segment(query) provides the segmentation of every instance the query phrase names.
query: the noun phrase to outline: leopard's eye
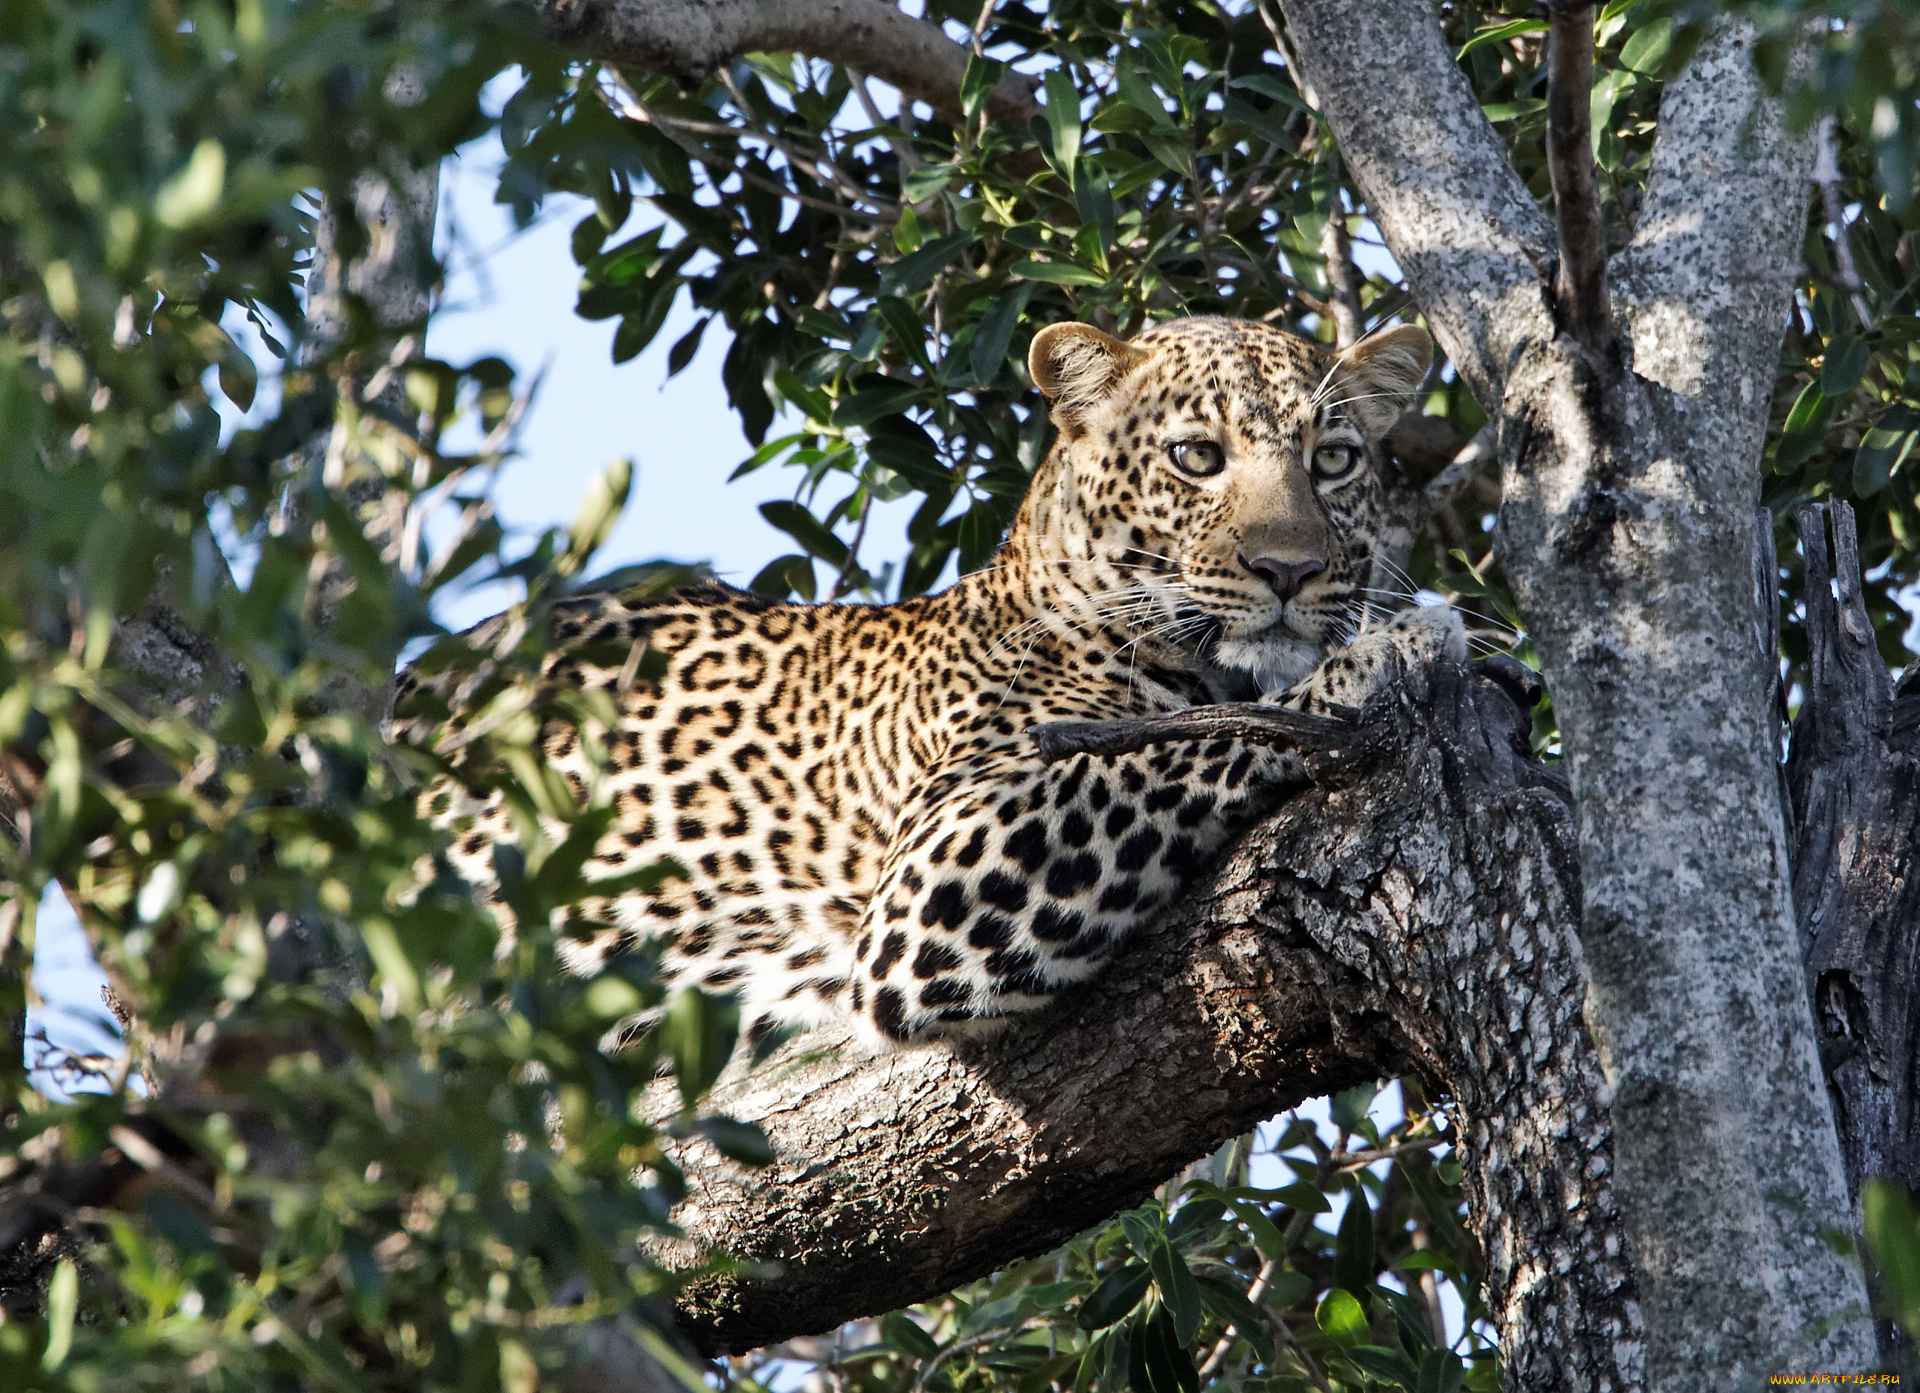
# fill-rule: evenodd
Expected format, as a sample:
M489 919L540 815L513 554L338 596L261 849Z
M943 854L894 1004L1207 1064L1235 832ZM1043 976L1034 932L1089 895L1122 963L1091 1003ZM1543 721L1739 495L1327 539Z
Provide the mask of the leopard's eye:
M1311 471L1315 477L1324 482L1336 482L1345 478L1353 472L1360 460L1360 451L1355 445L1329 442L1318 447L1312 458Z
M1176 467L1188 474L1197 477L1205 477L1217 474L1225 468L1224 450L1215 442L1202 440L1177 443L1170 447L1169 453Z

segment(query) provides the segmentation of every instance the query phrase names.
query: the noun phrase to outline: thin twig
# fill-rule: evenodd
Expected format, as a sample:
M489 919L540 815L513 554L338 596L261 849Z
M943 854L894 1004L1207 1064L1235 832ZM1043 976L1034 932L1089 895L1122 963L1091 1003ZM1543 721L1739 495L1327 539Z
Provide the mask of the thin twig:
M1425 514L1416 526L1415 531L1441 509L1448 505L1495 450L1497 442L1497 429L1490 422L1483 426L1443 469L1424 485L1421 491L1421 506Z
M865 536L872 509L872 493L869 487L862 504L854 538L849 548L847 558L835 580L829 595L829 601L840 599L850 587L850 578L859 567L858 560L859 552Z
M983 0L983 4L971 31L971 43L975 55L984 59L985 55L983 43L986 30L990 22L997 0Z
M838 169L827 150L809 151L779 132L772 124L757 117L729 71L721 69L718 76L744 119L757 122L759 129L736 127L727 124L685 121L675 117L662 117L692 132L712 135L757 138L778 151L794 166L808 171L821 183L835 188L848 199L868 202L879 212L897 217L898 207L854 182Z
M1208 1355L1199 1370L1199 1377L1203 1382L1218 1369L1240 1333L1238 1325L1229 1325ZM1247 1299L1257 1310L1280 1265L1280 1258L1267 1258L1247 1290Z
M628 118L652 125L690 156L711 168L740 178L744 183L817 210L880 227L890 226L898 218L868 212L858 208L813 197L787 185L757 176L740 168L730 159L687 137L681 126L702 123L682 123L659 116L638 95L622 76L610 68L603 68L603 72L615 89ZM733 136L753 133L726 126L726 133Z
M1550 0L1548 56L1548 156L1560 233L1560 255L1554 294L1563 326L1581 345L1598 352L1611 334L1606 273L1606 248L1592 152L1591 113L1593 37L1593 5L1569 0Z
M884 137L896 156L903 171L910 172L919 169L924 163L908 138L898 133L895 123L887 121L880 112L868 88L866 75L848 68L846 72L856 97L873 126L886 132Z
M1257 0L1256 8L1263 23L1268 30L1296 87L1308 105L1317 112L1320 108L1317 96L1298 62L1287 39L1279 17L1270 11L1267 0Z
M1338 1172L1348 1172L1370 1166L1381 1161L1398 1160L1406 1156L1424 1153L1437 1146L1452 1144L1454 1139L1448 1135L1438 1135L1430 1137L1407 1140L1388 1147L1373 1148L1355 1152L1336 1150L1328 1155L1328 1165Z
M1331 184L1330 207L1321 231L1320 245L1326 268L1326 278L1331 294L1332 317L1336 332L1336 347L1343 350L1358 342L1362 331L1362 309L1356 284L1340 189L1340 164L1337 149L1327 154L1326 167Z
M1833 118L1829 116L1821 122L1819 147L1814 178L1820 190L1824 218L1833 227L1838 286L1846 291L1863 330L1870 330L1874 324L1871 310L1864 297L1864 285L1851 251L1849 231L1839 190L1840 177Z

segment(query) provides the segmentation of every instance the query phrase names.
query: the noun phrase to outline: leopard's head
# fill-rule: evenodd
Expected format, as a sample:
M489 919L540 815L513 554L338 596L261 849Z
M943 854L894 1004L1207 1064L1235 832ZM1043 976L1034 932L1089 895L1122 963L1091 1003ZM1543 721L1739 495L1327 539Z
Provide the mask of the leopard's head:
M1402 411L1430 365L1431 341L1411 325L1380 332L1339 354L1261 322L1193 317L1163 325L1124 342L1082 323L1055 324L1037 333L1028 358L1033 381L1051 401L1060 439L1036 478L1017 528L1040 568L1053 567L1109 629L1127 628L1200 661L1249 673L1263 689L1294 682L1352 633L1365 599L1381 516L1380 439Z

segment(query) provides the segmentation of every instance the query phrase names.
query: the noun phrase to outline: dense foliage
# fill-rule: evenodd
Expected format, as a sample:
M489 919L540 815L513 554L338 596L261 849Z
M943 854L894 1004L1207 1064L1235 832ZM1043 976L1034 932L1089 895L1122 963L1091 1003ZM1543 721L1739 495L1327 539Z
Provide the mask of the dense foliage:
M413 7L362 0L23 0L0 9L0 766L32 811L0 846L0 1015L19 1020L38 893L56 880L73 894L131 1020L131 1068L65 1105L31 1092L16 1048L4 1062L5 1179L119 1152L148 1171L143 1198L81 1215L38 1257L48 1300L0 1323L0 1381L11 1387L533 1388L586 1321L607 1315L649 1341L645 1303L666 1281L632 1246L661 1225L680 1178L639 1100L663 1064L679 1076L682 1119L748 1157L756 1138L695 1106L732 1046L726 1005L685 995L633 1049L600 1049L607 1027L657 1000L641 957L588 984L552 970L604 800L556 784L525 743L542 713L565 712L591 734L606 712L533 681L548 604L581 576L627 485L608 477L573 530L509 564L481 487L518 418L510 366L410 361L368 305L322 336L304 318L316 206L351 207L369 171L397 182L486 131L481 88L517 63L500 196L527 218L558 191L593 200L574 234L584 316L617 320L616 358L647 352L682 294L702 317L666 358L682 369L706 332L727 333L726 386L757 451L741 466L794 546L753 581L772 596L912 596L991 555L1048 437L1021 363L1038 324L1084 317L1123 334L1177 313L1258 315L1329 342L1415 312L1327 130L1287 66L1277 11L1250 3L927 3L974 56L950 110L911 109L858 73L781 54L743 57L695 89L553 53L528 8L479 0ZM1251 1187L1244 1141L1097 1233L936 1304L731 1366L730 1379L780 1384L802 1358L827 1388L902 1389L1493 1388L1446 1115L1405 1084L1406 1118L1381 1133L1365 1090L1333 1100L1328 1127L1282 1124L1290 1180ZM1915 579L1920 267L1912 249L1915 44L1904 8L1854 6L1807 75L1759 53L1810 123L1833 113L1831 197L1812 213L1769 447L1770 506L1831 494L1859 506L1883 652L1903 662L1895 592ZM1486 417L1441 363L1417 419L1396 433L1396 506L1418 532L1403 577L1510 620L1491 540L1500 482L1487 464L1458 469L1436 511L1411 510ZM1628 241L1647 179L1661 84L1685 57L1705 11L1655 0L1616 0L1598 14L1594 117L1612 241ZM465 699L478 735L390 745L377 723L397 655L431 633L434 594L483 573L523 578L528 597L485 653L439 648L432 660L484 671ZM1529 187L1546 199L1541 19L1516 4L1440 6L1447 34ZM447 868L414 793L443 770L512 797L524 834L496 866L521 931L500 957L498 925ZM117 627L160 577L168 603L224 656L161 679ZM1866 1213L1894 1307L1920 1327L1912 1206L1877 1189ZM1009 65L1037 75L1040 115L1027 125L988 119L984 98ZM248 404L263 366L284 388L269 422L223 439L210 394ZM873 499L916 498L907 554L877 558L864 525ZM158 1114L190 1151L160 1155L129 1125ZM229 334L241 316L261 328L276 360L254 363ZM424 516L457 514L439 551L419 544ZM449 428L478 419L478 451L445 449ZM236 584L221 550L236 535L251 567ZM1812 6L1757 10L1776 34Z
M315 194L352 206L356 178L427 166L485 128L476 96L504 64L540 60L533 15L493 4L446 5L417 20L381 4L8 4L0 15L0 739L10 791L32 801L0 848L4 1013L16 1032L0 1069L8 1239L33 1233L36 1178L122 1157L141 1173L9 1259L8 1286L46 1280L46 1318L16 1306L0 1329L0 1385L9 1388L532 1388L590 1320L641 1328L664 1278L636 1256L635 1239L661 1227L682 1180L639 1099L665 1064L687 1096L683 1120L747 1157L764 1142L692 1106L732 1046L729 1008L686 995L636 1049L600 1049L607 1028L659 997L641 957L590 983L558 971L554 952L610 800L561 786L525 749L540 717L564 710L591 735L600 713L533 683L550 598L585 567L624 499L625 476L606 479L574 526L520 565L529 596L490 653L489 728L452 744L388 745L378 719L401 646L427 632L435 593L499 561L500 532L481 501L467 501L438 553L417 544L419 516L500 456L514 410L504 364L420 366L388 391L378 370L390 347L364 304L331 342L316 342L302 315ZM130 1021L130 1058L68 1104L30 1090L17 1036L39 892L56 879L75 901ZM496 865L521 931L502 954L499 923L447 869L415 794L457 757L469 783L506 790L523 832ZM244 313L285 353L283 407L266 426L223 440L210 392L248 401L257 371L227 332ZM115 626L159 579L172 612L199 636ZM219 514L243 537L251 575L232 584L214 531ZM464 415L493 431L476 455L443 453L442 433ZM426 91L404 108L388 98L397 72Z

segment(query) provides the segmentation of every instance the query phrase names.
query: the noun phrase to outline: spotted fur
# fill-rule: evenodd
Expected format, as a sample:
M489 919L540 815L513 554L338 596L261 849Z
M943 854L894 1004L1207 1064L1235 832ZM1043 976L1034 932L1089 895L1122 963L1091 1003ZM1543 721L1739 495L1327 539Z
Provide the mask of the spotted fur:
M1398 329L1337 357L1263 323L1189 318L1122 343L1083 325L1058 325L1037 335L1030 363L1060 432L993 564L934 596L888 605L793 605L706 583L644 606L601 594L562 605L552 673L613 694L620 718L602 771L618 812L588 871L610 877L671 854L691 877L581 908L612 928L576 948L570 966L587 973L638 939L661 939L666 977L734 995L759 1029L852 1014L888 1043L959 1031L1038 1004L1097 971L1129 935L1152 924L1219 850L1302 778L1292 752L1222 739L1044 764L1025 733L1036 723L1161 713L1241 691L1321 713L1356 707L1400 664L1464 648L1451 612L1419 609L1363 631L1363 599L1380 507L1375 443L1428 363L1425 334ZM491 877L491 844L511 835L503 806L431 791L455 838L452 857L478 883ZM619 666L581 658L641 640L668 663L665 677L619 689ZM581 788L592 773L576 730L556 724L542 735L547 759Z

